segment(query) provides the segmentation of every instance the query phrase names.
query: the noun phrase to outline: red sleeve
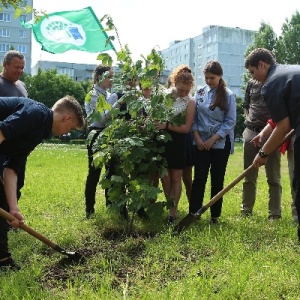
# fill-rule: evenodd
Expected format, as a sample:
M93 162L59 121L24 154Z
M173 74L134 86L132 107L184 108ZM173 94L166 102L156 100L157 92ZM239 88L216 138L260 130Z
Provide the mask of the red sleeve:
M273 129L276 127L276 123L271 120L273 119L270 119L267 121L268 122L266 123L271 125Z

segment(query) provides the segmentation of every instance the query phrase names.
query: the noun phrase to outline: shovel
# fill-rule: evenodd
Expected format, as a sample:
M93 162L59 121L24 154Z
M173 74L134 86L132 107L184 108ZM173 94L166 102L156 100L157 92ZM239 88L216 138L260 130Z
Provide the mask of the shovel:
M251 165L246 169L235 179L217 194L205 205L199 210L195 213L190 213L183 218L174 228L175 232L179 233L188 227L194 222L199 219L200 216L210 207L216 202L227 192L243 179L254 167L255 169L254 165ZM294 130L292 129L285 137L283 141L281 142L280 146L294 135Z
M30 227L23 223L21 223L19 227L21 228L28 233L44 243L48 246L52 248L54 250L62 254L67 256L69 260L75 261L79 261L84 258L83 257L82 255L76 252L73 252L67 251L47 238ZM10 222L11 222L17 219L16 218L1 208L0 209L0 216Z

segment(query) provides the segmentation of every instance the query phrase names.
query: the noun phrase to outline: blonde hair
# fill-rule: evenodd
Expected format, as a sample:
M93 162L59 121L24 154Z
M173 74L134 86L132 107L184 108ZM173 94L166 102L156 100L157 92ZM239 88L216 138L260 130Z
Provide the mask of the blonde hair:
M83 111L81 106L77 100L74 97L67 95L66 96L60 99L53 105L52 110L59 113L63 113L68 112L74 114L78 121L78 128L80 129L84 127L85 125L85 121Z
M170 86L174 86L179 82L188 83L194 85L194 78L192 74L192 72L189 66L187 65L180 65L172 71L173 72L169 75L168 84Z

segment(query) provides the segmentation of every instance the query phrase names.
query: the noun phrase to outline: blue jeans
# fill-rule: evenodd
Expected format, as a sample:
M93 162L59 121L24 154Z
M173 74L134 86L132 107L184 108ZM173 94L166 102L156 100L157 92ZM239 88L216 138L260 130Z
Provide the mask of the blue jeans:
M227 137L224 149L211 149L208 151L205 150L201 151L194 145L194 177L192 186L191 199L189 210L190 213L195 213L202 207L206 184L209 171L211 178L211 198L215 196L219 192L223 189L224 184L224 180L227 164L229 158L231 146L229 137ZM222 197L210 207L211 217L214 218L220 217L221 214L223 197Z

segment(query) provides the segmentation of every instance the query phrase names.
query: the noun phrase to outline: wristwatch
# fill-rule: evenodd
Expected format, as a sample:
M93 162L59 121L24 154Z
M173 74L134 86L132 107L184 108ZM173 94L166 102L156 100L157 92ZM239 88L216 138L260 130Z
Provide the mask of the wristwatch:
M267 158L268 154L266 154L261 148L258 153L261 158Z

